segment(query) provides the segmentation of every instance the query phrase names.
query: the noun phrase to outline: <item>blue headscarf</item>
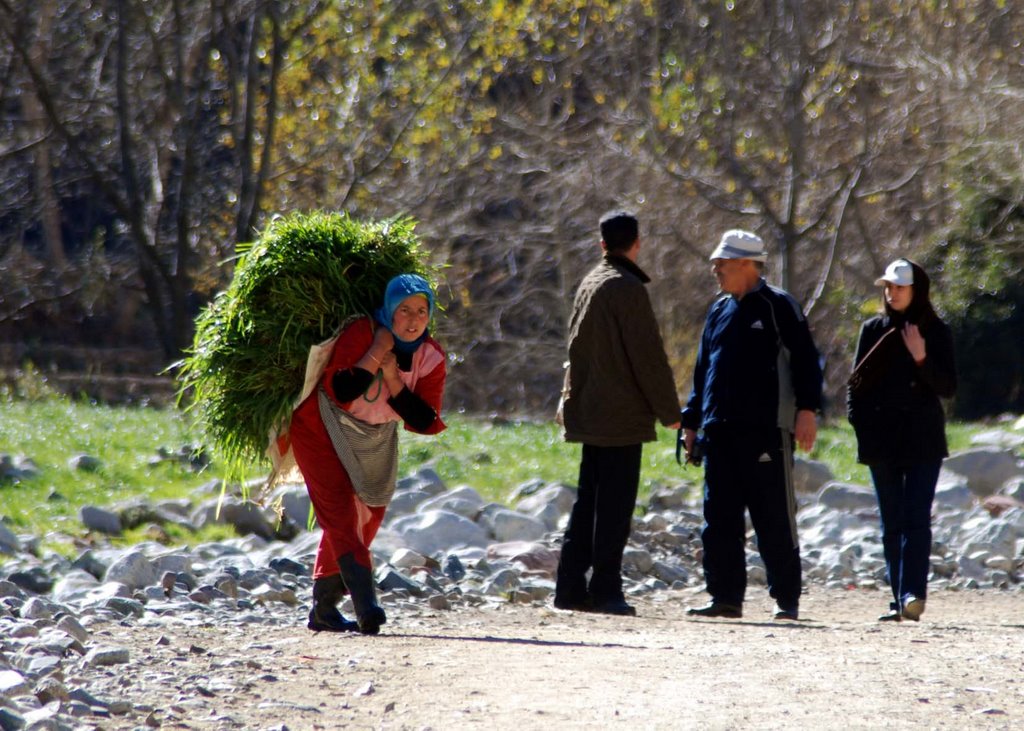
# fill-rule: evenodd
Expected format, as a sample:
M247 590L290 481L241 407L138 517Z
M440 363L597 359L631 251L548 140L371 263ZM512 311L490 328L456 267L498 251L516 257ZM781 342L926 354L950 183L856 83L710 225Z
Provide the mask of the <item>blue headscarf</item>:
M427 299L429 315L432 317L434 309L434 294L427 280L421 276L414 274L400 274L390 280L385 290L383 306L375 310L375 318L378 323L393 333L395 344L394 349L396 353L413 353L428 335L428 330L415 340L411 341L402 340L392 329L392 325L394 313L403 300L412 295L421 295Z

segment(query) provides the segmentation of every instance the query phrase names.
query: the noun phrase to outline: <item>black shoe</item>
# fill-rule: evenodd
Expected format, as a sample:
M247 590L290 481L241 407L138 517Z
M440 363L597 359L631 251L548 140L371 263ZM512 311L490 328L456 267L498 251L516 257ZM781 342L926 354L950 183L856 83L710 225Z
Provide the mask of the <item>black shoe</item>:
M742 606L720 602L712 601L705 605L700 607L689 607L686 612L688 616L719 618L728 618L737 619L742 617Z
M799 612L797 607L786 608L780 605L777 605L773 616L775 620L795 621L799 621Z
M557 609L571 611L590 611L591 605L588 597L578 598L571 598L556 593L553 602L554 607Z
M902 622L902 616L900 611L896 609L891 609L890 611L878 617L878 622Z
M356 632L360 630L357 621L348 620L335 608L326 612L320 611L319 613L315 608L310 610L308 619L307 628L315 632L327 631L330 632Z
M354 621L345 619L336 607L338 603L345 594L345 586L340 575L334 575L315 579L313 585L313 604L309 613L307 626L311 631L350 632L358 631L358 624Z
M376 591L372 570L356 561L354 554L349 553L339 558L338 563L341 570L341 576L350 594L356 615L359 631L364 634L378 634L380 626L386 622L386 616L384 610L377 604Z
M597 613L624 616L636 616L636 609L625 601L623 597L618 597L609 599L591 602L590 611Z

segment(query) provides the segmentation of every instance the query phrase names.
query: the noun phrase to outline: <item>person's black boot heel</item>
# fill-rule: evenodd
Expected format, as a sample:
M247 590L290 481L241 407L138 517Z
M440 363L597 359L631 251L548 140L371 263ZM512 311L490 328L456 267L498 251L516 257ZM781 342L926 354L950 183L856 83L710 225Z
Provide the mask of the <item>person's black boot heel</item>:
M386 616L384 611L377 603L376 593L372 570L357 562L353 554L346 554L338 559L342 577L351 597L356 615L359 631L364 634L378 634L380 626L386 622Z
M313 603L309 615L307 628L316 632L324 631L333 632L354 632L359 630L357 622L345 619L338 609L337 605L345 593L345 585L340 574L314 579L312 592L313 596Z

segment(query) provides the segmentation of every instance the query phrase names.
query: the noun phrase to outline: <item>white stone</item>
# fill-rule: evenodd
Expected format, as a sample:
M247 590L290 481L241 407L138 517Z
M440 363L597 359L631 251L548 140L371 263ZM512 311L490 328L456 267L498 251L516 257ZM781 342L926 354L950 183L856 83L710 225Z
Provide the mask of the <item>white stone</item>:
M30 692L30 686L24 677L18 672L14 670L0 670L0 696L17 696Z
M88 591L86 595L77 600L84 606L102 606L108 601L113 598L128 598L132 595L132 590L124 584L116 581L110 581L99 585Z
M407 548L401 548L394 552L390 558L389 563L398 568L402 568L406 569L416 567L425 567L428 562L427 558L421 554Z
M514 504L521 500L542 490L546 485L545 481L539 478L531 478L519 484L509 493L508 502Z
M985 550L992 554L1012 555L1016 544L1017 539L1021 537L1021 530L1011 522L1005 519L1011 511L977 528L962 532L960 538L962 552L969 554L979 550Z
M547 528L545 524L536 518L505 508L496 508L481 516L479 522L490 530L495 539L500 542L515 541L529 541L538 540L546 534Z
M992 429L980 432L972 436L970 441L972 445L1001 447L1006 448L1014 448L1024 445L1024 434L1018 434L1000 429Z
M879 532L877 520L869 520L847 512L834 510L822 505L818 505L801 512L797 519L801 545L807 548L817 547L825 549L846 544L850 540L846 536L855 537L861 540L870 540Z
M877 499L873 489L860 485L832 481L821 488L817 496L818 503L832 508L844 510L864 510L877 509Z
M1005 482L998 493L1012 498L1020 502L1024 503L1024 478L1020 477L1015 477Z
M976 497L970 488L965 478L952 472L940 472L940 477L936 485L935 502L939 506L963 511L976 503Z
M417 509L420 513L435 510L443 510L461 515L473 520L485 502L478 492L469 486L461 486L432 497L422 502Z
M502 569L487 579L482 588L483 594L491 596L503 596L520 587L520 580L518 572L512 569Z
M627 546L623 555L623 565L633 567L642 574L647 574L651 569L654 564L654 560L649 551L631 546Z
M408 547L426 556L431 556L460 546L485 547L489 542L487 530L461 515L445 511L436 510L400 517L390 525L391 530L402 537Z
M799 493L814 493L833 480L833 475L829 467L822 462L796 457L794 461L793 472L793 483L795 491Z
M984 578L986 570L982 563L966 556L960 556L957 562L957 572L960 577L965 580L973 580L978 581Z
M670 585L676 581L685 582L689 579L689 572L683 567L677 564L670 563L663 561L654 561L650 571L652 575Z
M652 488L648 501L649 508L655 511L675 510L685 507L688 503L691 489L691 485L687 483L671 487L660 485L656 485Z
M391 502L388 507L388 516L392 519L413 513L421 504L432 496L432 493L421 489L411 489L406 491L396 492Z
M556 503L552 502L531 511L520 511L542 522L548 531L556 531L563 530L568 521L569 513L561 510Z
M533 514L537 511L553 504L560 513L566 513L570 511L575 501L576 494L574 490L560 484L552 484L514 503L514 509L527 514Z
M152 560L153 567L157 573L161 575L166 572L183 573L191 573L193 569L193 563L192 556L181 552L177 552L154 557Z
M130 653L128 649L123 647L98 646L89 650L83 659L86 664L96 666L107 666L111 665L124 664L130 662Z
M84 644L89 641L90 635L89 633L76 618L70 615L65 615L58 621L57 626L60 630Z
M151 561L138 550L131 550L110 565L105 574L105 580L109 582L118 582L132 589L138 589L156 583L159 578L159 574Z
M1024 468L1019 464L1014 450L995 447L979 447L962 451L952 455L945 460L941 470L961 475L966 479L971 490L978 495L985 496L995 493L1009 479L1024 474Z
M298 604L298 600L295 594L291 589L272 586L268 584L262 584L251 591L251 595L256 601L265 602L280 602L292 606Z
M49 602L37 597L32 597L23 604L20 610L21 617L24 619L51 619L54 614L53 607Z
M984 565L988 568L1003 571L1008 573L1013 571L1015 566L1015 561L1011 558L1005 555L1000 554L998 555L990 556L984 560Z
M447 489L445 483L433 468L426 467L411 475L399 480L396 488L398 492L403 492L407 490L422 490L428 493L428 495L436 495L442 493Z
M666 517L659 513L650 513L634 520L642 529L651 532L664 531L668 529L670 524Z
M486 556L488 560L501 561L509 563L520 568L553 576L557 569L559 553L539 542L522 541L492 543L488 548Z

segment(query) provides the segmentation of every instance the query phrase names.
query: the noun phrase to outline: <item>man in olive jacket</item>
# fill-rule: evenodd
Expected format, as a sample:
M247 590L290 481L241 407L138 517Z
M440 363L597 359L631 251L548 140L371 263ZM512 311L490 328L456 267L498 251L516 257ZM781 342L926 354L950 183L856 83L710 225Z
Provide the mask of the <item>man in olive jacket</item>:
M680 410L677 390L645 284L651 280L636 264L640 243L637 218L625 211L606 214L599 222L604 259L582 280L575 297L568 338L569 363L561 409L566 441L582 443L578 493L562 543L554 603L556 608L634 616L636 610L624 600L621 575L622 555L628 539L638 490L643 442L656 440L655 420L672 430L679 428ZM588 585L586 572L593 569Z

